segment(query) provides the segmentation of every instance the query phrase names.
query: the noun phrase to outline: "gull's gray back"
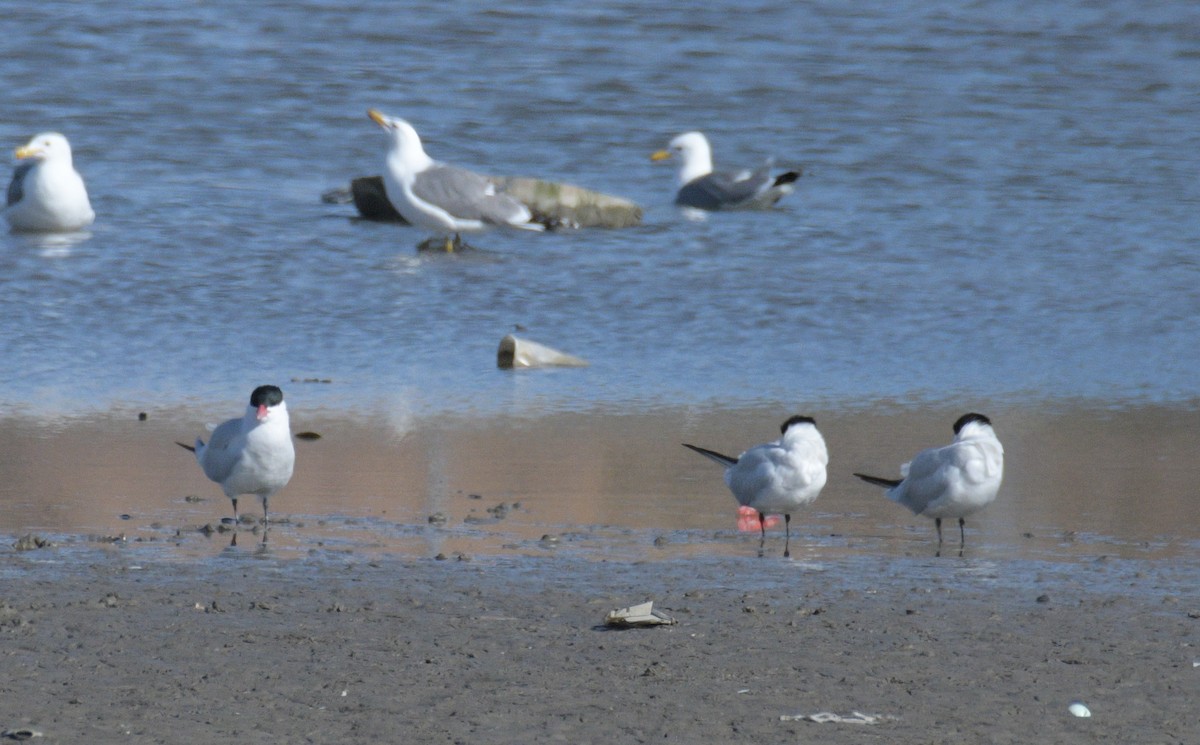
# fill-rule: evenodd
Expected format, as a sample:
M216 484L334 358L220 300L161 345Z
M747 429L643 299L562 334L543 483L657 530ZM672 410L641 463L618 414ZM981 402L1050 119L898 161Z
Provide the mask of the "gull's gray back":
M764 165L750 174L747 178L737 179L742 173L716 172L694 179L679 190L676 199L678 205L707 210L716 210L730 208L754 198L770 181L769 165Z
M457 218L483 221L488 223L501 224L524 218L527 210L522 203L507 194L497 193L493 183L483 176L465 169L446 165L437 165L418 174L412 186L412 191L418 198L438 206Z

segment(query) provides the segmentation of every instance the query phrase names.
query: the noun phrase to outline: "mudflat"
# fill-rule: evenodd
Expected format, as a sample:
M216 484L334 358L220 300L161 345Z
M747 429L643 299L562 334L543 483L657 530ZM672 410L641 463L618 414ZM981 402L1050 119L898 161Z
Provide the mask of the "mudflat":
M203 563L133 563L128 552L103 553L65 567L5 553L0 622L2 727L42 731L46 742L426 742L430 743L629 742L1027 743L1032 742L1185 743L1197 732L1199 607L1171 591L1171 578L1103 561L1014 580L1007 565L954 558L911 560L847 559L819 564L764 558L644 562L596 561L553 557L457 560L387 558L368 562L255 558L253 554ZM677 625L613 631L601 624L608 610L652 599ZM788 718L821 713L874 716L876 723L818 723ZM1090 708L1091 718L1076 718L1067 709L1076 700Z
M967 546L935 552L932 526L850 477L850 471L893 469L917 448L947 440L956 409L888 412L666 411L470 421L358 421L297 411L293 426L322 436L297 442L297 475L271 504L278 523L220 531L229 503L173 441L201 434L203 421L152 410L144 422L123 414L57 424L11 419L0 430L0 531L0 729L40 731L44 742L509 742L1191 743L1200 724L1200 581L1192 498L1197 477L1193 411L987 409L1006 448L1006 479L997 502L968 520ZM737 532L734 505L713 465L678 446L685 440L730 453L773 437L790 413L814 413L831 447L830 481L819 501L792 521L792 561L781 558L782 531L770 529L760 558L757 535ZM602 625L606 612L648 600L678 624L617 631ZM811 722L800 717L823 713L873 721ZM51 542L40 549L14 548L26 533ZM1093 714L1081 719L1067 709L1078 701Z

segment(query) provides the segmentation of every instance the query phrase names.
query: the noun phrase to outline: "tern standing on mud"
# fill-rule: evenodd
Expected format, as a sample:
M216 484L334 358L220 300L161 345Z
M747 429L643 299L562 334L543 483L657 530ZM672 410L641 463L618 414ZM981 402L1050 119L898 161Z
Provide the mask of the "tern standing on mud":
M1003 448L993 430L990 420L982 414L968 412L954 423L955 438L951 444L922 451L901 468L901 479L889 479L856 473L859 478L872 484L885 487L889 498L909 508L915 514L933 518L937 532L939 553L942 543L942 518L957 518L960 529L960 552L965 545L964 518L992 502L996 496L1003 477Z
M294 469L294 448L291 437L288 412L281 389L272 385L262 385L253 390L244 416L226 421L214 429L208 443L197 437L194 447L177 442L181 447L193 451L206 476L220 485L232 502L235 524L238 519L238 496L251 493L261 500L263 507L263 521L268 521L268 499L289 482Z
M784 557L790 557L790 525L791 513L814 501L826 483L828 458L826 445L811 416L795 415L781 425L782 436L778 440L753 447L735 458L710 450L685 443L683 445L725 467L725 482L741 506L747 506L759 512L760 528L760 556L765 542L765 519L767 514L784 514L786 536Z

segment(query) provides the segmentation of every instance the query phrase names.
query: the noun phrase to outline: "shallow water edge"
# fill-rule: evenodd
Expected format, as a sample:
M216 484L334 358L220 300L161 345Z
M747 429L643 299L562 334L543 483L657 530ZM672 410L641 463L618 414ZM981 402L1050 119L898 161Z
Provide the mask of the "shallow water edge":
M293 433L316 432L320 439L297 441L297 468L291 483L272 500L272 526L242 525L241 545L267 545L275 556L302 556L331 551L364 556L537 556L553 553L598 559L662 560L756 555L758 535L738 533L736 507L715 466L679 446L686 441L732 454L777 436L779 423L793 411L680 407L645 410L602 410L523 417L397 419L382 415L349 416L339 411L292 411ZM1200 537L1188 506L1200 467L1192 437L1200 411L1169 407L1105 408L1083 404L1014 407L977 405L991 417L1006 449L1005 481L996 503L968 519L965 558L1088 561L1098 558L1167 559L1193 556ZM228 501L175 442L205 435L205 418L196 411L149 411L144 421L123 411L48 426L31 418L7 418L0 429L0 532L10 535L43 534L62 545L99 542L182 557L207 558L224 552L234 534L208 531L232 513ZM799 561L822 561L859 556L927 557L936 550L932 521L912 515L851 475L856 470L892 475L916 450L949 441L958 408L885 405L869 410L812 410L831 452L829 483L814 506L792 519L792 551ZM782 553L781 525L768 531L765 554Z

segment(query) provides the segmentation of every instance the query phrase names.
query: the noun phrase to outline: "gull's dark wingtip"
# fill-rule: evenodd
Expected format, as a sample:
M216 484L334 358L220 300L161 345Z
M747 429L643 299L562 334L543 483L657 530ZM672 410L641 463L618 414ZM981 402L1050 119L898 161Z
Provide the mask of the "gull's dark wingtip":
M773 184L775 186L779 186L796 182L802 175L802 170L798 169L797 170L785 172L776 177Z

